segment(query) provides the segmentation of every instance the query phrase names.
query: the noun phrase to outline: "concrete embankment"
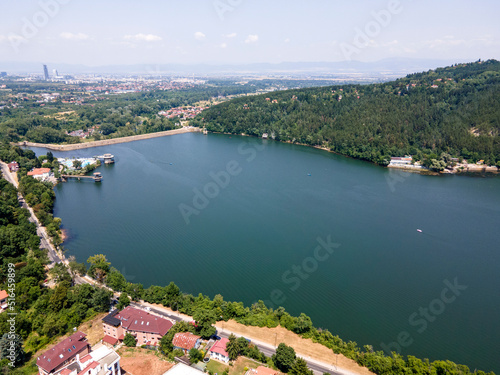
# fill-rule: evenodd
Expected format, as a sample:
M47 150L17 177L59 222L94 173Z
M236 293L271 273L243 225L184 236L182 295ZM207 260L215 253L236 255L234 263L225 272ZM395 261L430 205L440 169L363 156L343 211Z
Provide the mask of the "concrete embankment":
M177 129L160 132L131 136L90 142L64 145L46 144L27 142L27 141L18 143L19 146L40 147L58 151L69 151L88 148L105 146L122 143L154 138L178 134L193 132L200 132L203 130L199 128L183 128L181 129Z

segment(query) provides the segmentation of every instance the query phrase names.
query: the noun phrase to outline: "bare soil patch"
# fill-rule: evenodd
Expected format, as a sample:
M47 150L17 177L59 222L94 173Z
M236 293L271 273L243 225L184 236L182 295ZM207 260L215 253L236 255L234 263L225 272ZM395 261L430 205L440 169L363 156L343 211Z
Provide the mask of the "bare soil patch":
M124 373L130 375L161 375L174 366L174 364L161 359L153 352L149 350L140 348L130 348L122 347L117 352L121 357L120 362L120 366Z
M273 328L246 326L231 320L224 323L224 330L229 330L243 336L257 340L274 346L276 338L276 344L283 343L294 348L298 356L305 356L326 363L335 364L340 368L344 369L353 373L363 375L373 375L367 368L359 366L356 362L340 354L336 354L330 349L318 343L314 343L311 339L305 339L294 333L280 326ZM216 325L220 330L222 327L222 323L218 322Z

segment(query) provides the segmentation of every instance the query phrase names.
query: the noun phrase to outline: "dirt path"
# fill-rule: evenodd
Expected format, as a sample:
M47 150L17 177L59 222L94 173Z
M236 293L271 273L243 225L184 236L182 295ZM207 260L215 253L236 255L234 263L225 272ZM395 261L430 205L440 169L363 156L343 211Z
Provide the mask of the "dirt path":
M118 138L96 141L66 145L43 144L28 142L27 141L18 143L19 146L40 147L58 151L69 151L73 150L104 146L141 140L186 133L195 132L200 132L203 130L199 128L185 127L185 128L153 133Z
M280 343L284 343L294 348L298 356L304 357L325 363L331 364L355 374L366 375L373 375L368 369L360 366L354 361L340 354L336 355L332 350L318 343L314 343L311 339L305 339L294 333L282 327L273 328L246 326L231 320L224 323L223 330L228 330L243 336L248 337L260 342L269 344L273 346ZM218 329L222 329L222 322L218 322L216 325Z

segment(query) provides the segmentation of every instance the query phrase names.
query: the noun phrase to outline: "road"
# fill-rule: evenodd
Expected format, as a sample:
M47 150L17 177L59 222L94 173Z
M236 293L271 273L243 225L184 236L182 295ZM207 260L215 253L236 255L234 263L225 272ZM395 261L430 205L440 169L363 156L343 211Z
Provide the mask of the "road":
M355 375L352 373L342 369L335 369L336 366L325 363L309 358L300 356L305 359L309 368L313 371L315 375L321 375L325 373L335 375ZM149 311L156 314L167 318L176 322L183 321L191 321L192 317L186 317L173 313L168 310L159 308L146 303L131 302L131 305L140 309L150 308ZM270 357L275 353L275 348L271 345L254 340L251 342L262 352L267 356ZM232 334L239 335L226 329L217 333L221 337L227 338Z
M30 212L30 216L29 221L36 224L37 228L37 234L40 239L40 248L48 250L48 256L52 264L57 263L61 263L61 259L58 255L56 250L50 241L49 237L46 231L45 227L42 226L31 207L28 206L20 192L18 192L18 200L21 207L26 208ZM8 165L2 161L0 161L1 170L4 178L18 189L19 188L17 180L14 177L9 170Z

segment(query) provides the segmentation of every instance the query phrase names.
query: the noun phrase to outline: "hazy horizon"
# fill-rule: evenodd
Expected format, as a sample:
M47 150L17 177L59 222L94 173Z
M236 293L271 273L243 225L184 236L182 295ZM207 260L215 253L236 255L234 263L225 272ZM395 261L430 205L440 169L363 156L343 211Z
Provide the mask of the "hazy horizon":
M129 0L100 2L93 0L83 1L69 0L27 0L29 1L2 3L0 15L0 62L79 64L90 66L150 64L194 64L231 65L292 62L337 62L350 61L373 62L388 58L475 61L479 59L500 59L500 25L496 19L500 4L491 0L480 0L479 4L462 0L434 2L423 0L418 2L398 0L349 3L337 1L321 1L314 5L299 1L280 0L269 3L262 1L225 0L170 2L153 0L140 4Z

